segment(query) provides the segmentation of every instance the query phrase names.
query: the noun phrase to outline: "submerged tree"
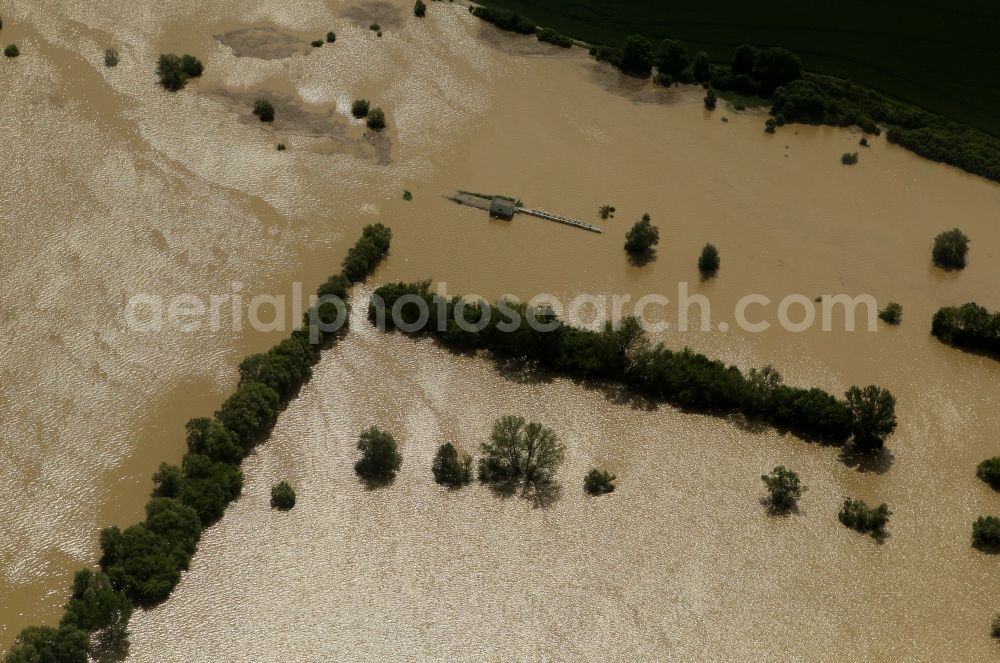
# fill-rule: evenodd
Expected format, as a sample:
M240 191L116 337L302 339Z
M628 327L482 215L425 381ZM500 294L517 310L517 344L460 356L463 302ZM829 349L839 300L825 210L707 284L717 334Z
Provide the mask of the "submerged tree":
M368 128L376 132L380 131L386 127L386 122L385 115L381 108L376 107L369 112L367 116L367 124Z
M56 628L45 626L31 626L22 630L4 659L4 663L88 663L90 650L90 639L88 633L71 625Z
M1000 456L996 456L982 461L977 467L976 474L978 478L987 483L995 489L1000 490Z
M160 54L157 70L161 84L166 90L177 91L184 88L189 79L200 77L203 73L204 67L198 59L189 54L178 56L174 54Z
M73 593L60 623L61 626L71 625L85 631L92 632L127 624L132 613L133 606L127 596L114 588L108 575L103 572L86 568L77 572L74 578Z
M869 507L863 500L847 498L838 516L839 521L846 526L861 532L870 533L877 537L884 536L884 530L892 513L887 505L883 503L874 509Z
M895 431L897 424L895 413L895 398L890 392L873 385L862 388L855 386L850 388L845 394L852 418L851 426L854 437L854 444L861 449L878 449L883 447L886 438Z
M358 99L353 102L351 108L352 116L358 119L365 118L368 114L370 105L368 100L362 99Z
M1000 518L993 516L980 517L974 522L972 535L973 545L977 548L989 552L1000 552Z
M879 318L889 324L897 325L901 322L902 312L902 306L895 302L889 302L886 307L879 312Z
M698 267L701 273L706 276L715 274L718 270L720 266L720 258L718 249L712 243L706 243L698 260Z
M402 458L397 449L397 445L392 435L375 427L371 427L361 433L357 446L358 450L362 452L362 456L355 465L355 471L362 479L374 483L384 483L393 480L401 464Z
M253 114L258 116L261 122L272 122L274 119L275 110L273 104L267 99L262 98L256 100L254 105Z
M437 483L451 487L458 487L468 484L471 480L472 457L467 453L459 453L455 446L449 443L441 445L435 455L432 467L434 478Z
M289 510L293 508L296 502L296 496L293 488L288 482L283 480L272 487L271 492L270 504L272 508L280 510Z
M652 224L650 215L647 213L626 233L626 242L624 246L625 250L630 253L637 254L648 253L659 241L659 232L657 227Z
M488 483L507 483L544 484L552 481L555 471L564 460L565 447L558 439L554 431L536 422L527 422L523 417L508 415L496 421L489 441L481 445L483 456L479 465L479 479Z
M807 488L801 484L798 474L782 466L777 466L767 475L760 475L768 491L769 495L768 501L774 511L787 511L795 507L798 500Z
M704 105L707 110L715 110L717 106L717 95L713 88L709 88L704 98Z
M946 270L962 270L966 265L968 251L969 239L961 230L955 228L941 233L935 238L932 252L934 264Z
M585 490L589 495L598 496L612 492L616 489L615 482L617 477L609 472L595 469L589 471L585 478L584 485Z

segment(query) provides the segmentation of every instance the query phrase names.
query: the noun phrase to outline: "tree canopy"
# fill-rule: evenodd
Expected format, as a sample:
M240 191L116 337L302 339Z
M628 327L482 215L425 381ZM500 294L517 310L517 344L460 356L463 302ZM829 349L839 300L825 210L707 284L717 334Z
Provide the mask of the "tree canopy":
M371 427L361 433L356 448L363 453L355 465L355 471L363 479L372 483L386 483L393 480L402 463L402 458L398 451L396 441L391 434L376 427Z
M966 266L969 247L969 238L959 228L955 228L941 233L935 237L932 252L932 257L936 266L949 270L961 270Z
M467 453L460 453L450 442L441 445L435 455L432 467L433 475L436 483L451 487L458 487L468 484L471 480L472 457Z
M801 496L807 489L801 482L797 473L782 466L777 466L768 474L760 476L768 491L768 501L772 509L776 511L787 511L794 508Z
M536 422L529 422L521 416L508 415L496 420L489 441L480 445L483 455L479 467L479 480L489 483L507 483L544 484L552 481L556 470L564 460L565 447L558 439L554 431Z
M862 449L877 449L882 447L886 438L895 431L897 424L895 413L895 398L891 393L874 385L863 388L851 387L846 393L847 403L852 415L852 429L855 445Z
M631 75L646 77L650 75L654 62L654 51L653 46L647 38L641 35L629 35L625 40L622 48L619 66L622 71Z
M629 253L637 254L648 253L659 241L659 229L651 223L651 218L649 214L644 214L641 220L637 222L626 234L626 241L624 247Z

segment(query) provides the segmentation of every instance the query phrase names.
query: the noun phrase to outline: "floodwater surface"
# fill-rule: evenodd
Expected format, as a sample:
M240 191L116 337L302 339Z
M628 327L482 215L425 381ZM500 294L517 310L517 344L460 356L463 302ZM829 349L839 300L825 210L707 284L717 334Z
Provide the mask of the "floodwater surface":
M1000 187L875 140L866 150L853 130L791 126L764 135L762 114L703 110L700 91L634 82L574 51L496 32L453 3L430 3L426 19L413 18L410 3L299 2L269 3L134 3L111 11L78 3L42 2L3 8L4 39L21 45L22 57L0 63L3 177L0 198L4 219L0 433L0 528L0 646L26 624L56 620L74 570L95 560L99 528L138 521L157 464L180 459L185 420L211 413L235 384L238 360L282 337L243 326L140 332L127 328L123 312L134 295L210 297L290 292L295 280L308 292L334 270L364 224L382 220L394 229L393 254L372 280L437 278L454 294L664 294L675 301L679 281L711 298L713 331L664 334L671 346L688 345L744 367L774 363L790 383L841 392L852 384L880 384L897 395L900 426L876 468L855 468L834 449L640 402L560 379L524 382L489 363L357 324L279 421L273 438L247 461L245 494L205 536L191 569L167 604L132 619L134 661L556 660L975 660L996 654L988 630L997 605L999 560L969 547L972 520L1000 511L1000 498L974 477L975 463L999 452L1000 363L943 346L927 334L936 307L972 300L998 310ZM475 451L495 418L508 412L529 416L555 428L569 446L560 499L546 509L478 487L448 493L430 481L430 457L444 440ZM871 332L786 332L777 327L776 302L791 294L871 294L904 305L903 325ZM374 423L393 431L402 444L404 467L393 487L366 492L351 473L356 433ZM601 236L527 217L501 222L445 199L456 189L518 196L527 204L604 226ZM798 515L774 519L762 508L759 475L782 463L797 470L809 487ZM894 514L882 545L839 525L835 511L848 495L890 504ZM175 95L156 86L154 62L160 52L193 52L206 63L206 75ZM949 275L930 265L932 236L958 224L973 240L969 268ZM637 267L622 252L623 232L646 211L662 232L655 260ZM775 302L753 314L775 324L765 333L740 332L732 323L737 300L759 292ZM581 476L593 465L618 473L620 490L599 500L583 497ZM350 102L362 96L386 111L389 128L375 136L349 114ZM269 510L266 491L283 477L296 485L300 503L287 515ZM720 247L723 268L713 281L699 281L695 258L708 240ZM274 125L257 123L248 106L260 95L277 100ZM120 49L120 66L106 69L101 60L106 46ZM617 207L614 220L596 218L602 203ZM839 163L846 151L861 151L858 166ZM307 47L330 29L336 43Z

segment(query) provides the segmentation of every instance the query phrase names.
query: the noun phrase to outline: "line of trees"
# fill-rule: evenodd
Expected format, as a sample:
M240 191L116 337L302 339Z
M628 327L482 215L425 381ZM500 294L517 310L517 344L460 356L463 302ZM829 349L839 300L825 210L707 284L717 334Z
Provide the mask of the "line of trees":
M369 306L369 319L376 325L404 324L408 333L434 335L443 345L460 350L488 349L496 355L530 361L540 367L578 378L614 380L649 396L684 409L723 415L739 413L751 420L761 421L808 438L844 444L853 434L855 445L864 450L880 447L896 427L895 400L889 392L878 387L852 388L842 399L817 388L807 389L782 384L781 375L771 367L744 372L686 348L679 351L648 343L638 318L628 317L615 329L609 323L601 332L576 328L560 322L550 309L502 300L495 305L441 297L429 291L429 281L414 283L390 283L376 289ZM431 314L422 318L419 300ZM463 325L455 317L458 308Z
M59 627L29 627L23 630L5 659L6 663L86 663L88 655L107 642L109 646L127 647L126 629L132 607L151 607L166 599L187 569L203 530L221 518L228 503L239 497L244 479L239 467L243 458L268 436L281 412L311 375L321 349L333 343L346 330L326 331L324 327L342 313L331 301L314 306L305 314L302 326L267 352L248 356L239 366L239 386L212 417L195 418L187 423L187 452L179 465L162 464L154 476L154 492L146 507L146 520L123 529L113 525L100 531L100 571L85 569L77 573L73 594ZM391 231L381 223L364 227L361 239L349 250L341 271L318 288L317 296L334 295L345 301L352 282L368 276L390 249Z
M803 72L800 59L795 53L780 47L758 48L746 43L737 49L730 65L712 64L707 53L699 52L692 58L684 41L666 39L656 46L642 34L627 36L621 46L595 45L590 48L591 57L617 67L630 76L649 77L655 68L657 82L668 86L674 83L701 83L708 87L772 100L773 128L791 122L841 126L859 126L866 132L878 135L882 124L889 127L887 139L928 159L949 164L995 181L1000 181L1000 138L915 107L888 99L875 90L844 79ZM469 8L472 13L504 30L527 34L555 32L540 29L532 20L512 11L485 7ZM714 96L706 99L706 108L715 108Z
M889 100L876 91L846 80L814 74L805 74L803 79L790 82L776 90L772 100L771 114L782 124L792 122L838 126L858 126L866 132L879 135L881 125L889 127L887 139L926 158L948 164L995 181L1000 181L1000 138L912 106Z
M931 333L941 341L956 347L1000 355L1000 312L991 313L985 308L972 301L957 307L942 307L933 316Z

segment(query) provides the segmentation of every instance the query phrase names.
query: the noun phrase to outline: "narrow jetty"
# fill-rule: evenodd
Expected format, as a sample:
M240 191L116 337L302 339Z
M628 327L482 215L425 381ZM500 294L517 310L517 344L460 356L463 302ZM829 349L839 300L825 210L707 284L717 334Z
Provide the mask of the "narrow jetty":
M458 203L487 211L493 216L508 219L519 213L551 221L597 233L603 233L602 229L594 225L567 217L551 213L546 211L522 206L520 202L513 198L476 194L460 191L449 199Z
M602 233L602 229L596 226L581 221L535 209L522 207L516 210L518 213L525 214L552 221L576 227L593 232Z

